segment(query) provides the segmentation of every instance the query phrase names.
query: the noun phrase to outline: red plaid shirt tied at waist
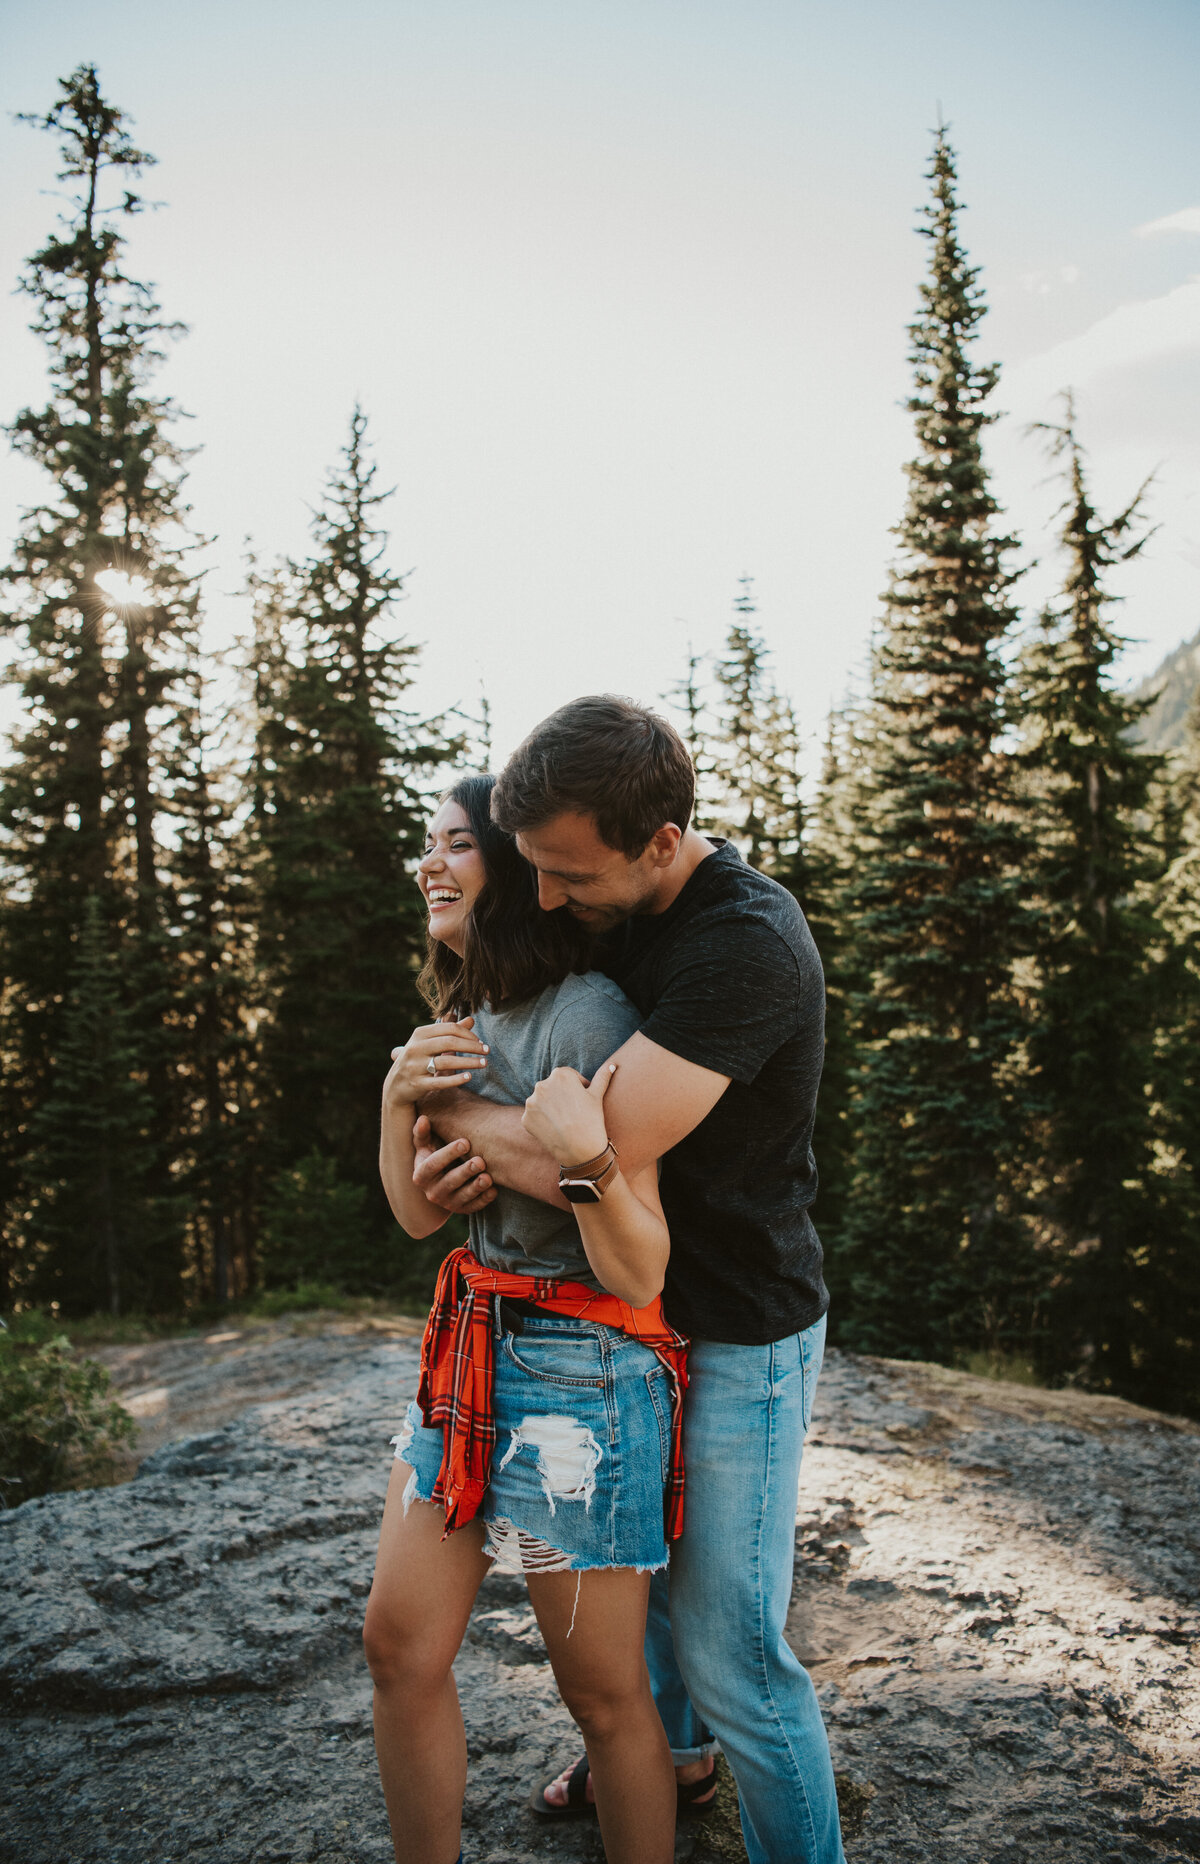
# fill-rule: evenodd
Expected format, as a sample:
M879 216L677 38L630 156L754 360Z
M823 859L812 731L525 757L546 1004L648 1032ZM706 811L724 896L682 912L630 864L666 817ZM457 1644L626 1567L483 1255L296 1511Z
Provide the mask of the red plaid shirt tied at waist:
M444 1454L432 1499L445 1507L445 1536L475 1518L487 1487L495 1441L493 1396L494 1340L490 1296L497 1295L529 1301L547 1312L602 1324L629 1335L651 1349L671 1375L673 1396L670 1472L664 1495L664 1527L667 1540L677 1540L683 1528L682 1396L687 1383L687 1340L665 1324L660 1298L638 1310L611 1294L576 1283L496 1271L483 1266L468 1248L460 1248L447 1256L440 1269L432 1307L422 1340L418 1400L426 1426L442 1425Z

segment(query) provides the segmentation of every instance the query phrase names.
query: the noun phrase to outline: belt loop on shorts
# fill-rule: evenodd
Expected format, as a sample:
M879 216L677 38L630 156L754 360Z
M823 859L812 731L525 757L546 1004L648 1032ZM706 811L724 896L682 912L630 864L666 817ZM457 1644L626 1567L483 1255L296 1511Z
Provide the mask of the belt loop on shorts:
M495 1331L498 1338L507 1332L519 1337L523 1331L523 1303L498 1294L495 1298Z

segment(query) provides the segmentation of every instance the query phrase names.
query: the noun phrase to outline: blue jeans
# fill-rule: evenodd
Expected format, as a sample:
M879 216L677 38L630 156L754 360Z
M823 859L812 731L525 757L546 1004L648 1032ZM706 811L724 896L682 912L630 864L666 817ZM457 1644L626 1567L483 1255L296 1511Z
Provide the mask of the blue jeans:
M700 1341L693 1344L684 1417L686 1488L684 1536L672 1550L669 1572L653 1578L645 1649L655 1698L677 1764L699 1757L719 1739L737 1783L743 1832L750 1864L844 1864L829 1745L812 1681L783 1638L793 1579L795 1513L801 1457L824 1349L824 1319L803 1332L762 1347Z

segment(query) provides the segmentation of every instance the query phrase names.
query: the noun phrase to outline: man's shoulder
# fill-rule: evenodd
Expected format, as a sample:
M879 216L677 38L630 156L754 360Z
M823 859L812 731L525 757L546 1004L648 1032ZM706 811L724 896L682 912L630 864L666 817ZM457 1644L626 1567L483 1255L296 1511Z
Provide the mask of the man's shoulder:
M787 950L797 962L807 962L816 951L800 904L783 885L746 863L728 843L698 871L710 870L692 911L682 918L676 932L680 950L715 941L724 949L740 941L766 955L775 943Z
M726 842L717 846L714 855L697 870L708 880L707 894L714 900L738 900L753 904L766 912L801 913L794 895L778 881L747 862L732 843Z

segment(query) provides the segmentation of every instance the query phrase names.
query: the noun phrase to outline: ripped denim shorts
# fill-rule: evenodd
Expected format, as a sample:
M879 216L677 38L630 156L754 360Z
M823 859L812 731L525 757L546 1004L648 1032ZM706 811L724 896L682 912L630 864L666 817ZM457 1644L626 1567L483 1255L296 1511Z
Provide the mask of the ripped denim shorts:
M504 1570L529 1572L619 1567L653 1571L668 1564L662 1501L670 1460L672 1377L651 1349L605 1325L525 1310L512 1329L502 1303L495 1303L495 1445L489 1486L479 1513L487 1528L485 1550ZM431 1500L442 1458L442 1430L426 1426L414 1400L395 1444L396 1457L413 1468L405 1499Z

